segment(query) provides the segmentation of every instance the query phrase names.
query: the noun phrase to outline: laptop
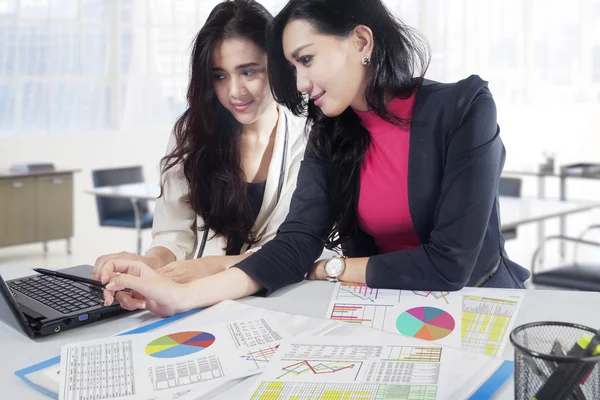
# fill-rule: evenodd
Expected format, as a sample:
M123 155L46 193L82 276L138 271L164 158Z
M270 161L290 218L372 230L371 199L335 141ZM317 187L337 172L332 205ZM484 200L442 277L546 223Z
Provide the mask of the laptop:
M105 306L102 290L96 288L92 288L85 284L61 278L38 274L6 281L0 276L0 319L8 325L32 338L50 335L122 314L128 311L121 308L116 299L112 306ZM89 278L92 269L91 265L82 265L59 270L64 273Z

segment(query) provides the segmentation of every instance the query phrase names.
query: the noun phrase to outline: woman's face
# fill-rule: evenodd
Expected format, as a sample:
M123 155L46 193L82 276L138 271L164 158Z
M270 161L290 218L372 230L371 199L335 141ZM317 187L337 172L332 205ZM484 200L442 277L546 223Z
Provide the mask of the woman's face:
M367 68L362 64L362 60L368 50L361 44L361 40L354 31L348 38L340 38L335 36L320 34L305 20L292 20L286 26L283 32L283 49L286 59L296 68L296 84L299 91L307 94L314 103L328 117L338 116L350 106L359 110L366 110L366 102L364 98L364 94L367 78Z
M212 68L214 80L214 89L220 102L234 117L240 124L248 125L257 121L274 102L270 89L267 70L267 54L252 41L243 39L225 39L214 49L212 57Z

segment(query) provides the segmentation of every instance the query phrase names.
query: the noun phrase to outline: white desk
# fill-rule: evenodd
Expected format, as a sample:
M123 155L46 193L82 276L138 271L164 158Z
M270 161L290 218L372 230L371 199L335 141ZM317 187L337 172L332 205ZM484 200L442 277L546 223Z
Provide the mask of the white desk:
M503 230L513 229L520 225L534 222L538 222L550 218L561 217L580 212L588 211L595 207L593 204L531 198L521 198L500 196L501 226ZM110 186L92 189L85 192L98 196L117 198L129 198L134 205L140 200L156 200L160 193L160 189L158 183L140 183L115 186Z
M501 227L504 230L513 229L520 225L557 217L564 217L568 215L591 210L596 206L595 204L575 202L569 202L545 199L508 197L500 196L500 205Z
M128 184L113 186L108 186L85 190L85 192L96 196L114 198L120 198L138 200L156 200L160 193L160 187L158 183L136 183L132 184Z
M0 397L8 399L31 400L48 399L45 396L30 388L12 373L16 370L58 355L62 345L72 342L109 336L134 327L149 317L147 313L139 313L64 332L55 336L41 339L32 340L17 332L0 322L0 385L3 391ZM553 320L578 323L596 328L600 320L600 309L596 306L600 301L600 293L555 291L528 291L517 318L515 327L529 322ZM334 285L328 282L305 282L283 288L268 298L252 297L242 300L244 303L269 309L314 317L324 317ZM6 280L31 273L29 269L10 267L0 267L0 273ZM513 399L513 389L512 384L505 385L497 399ZM512 360L513 354L512 346L508 346L503 356ZM225 394L219 399L228 399Z

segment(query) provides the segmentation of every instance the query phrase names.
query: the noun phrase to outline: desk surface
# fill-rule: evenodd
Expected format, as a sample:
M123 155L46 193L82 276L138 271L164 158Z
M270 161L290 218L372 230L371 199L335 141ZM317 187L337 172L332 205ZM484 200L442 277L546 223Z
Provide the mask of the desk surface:
M134 327L151 317L147 313L139 313L64 332L52 337L33 340L17 332L0 322L0 354L2 354L0 366L0 385L3 389L3 398L25 400L47 399L45 396L30 388L14 375L14 371L59 354L62 345L72 342L109 336ZM600 316L600 309L596 306L600 301L600 293L580 292L529 290L524 299L515 326L530 322L552 320L578 323L592 327L597 327ZM324 317L333 288L330 282L305 282L281 289L268 298L249 297L241 302L269 309L314 317ZM0 267L0 273L6 280L32 273L30 269L11 267ZM507 384L497 398L502 399L513 399L512 384ZM508 359L513 359L513 350L509 344L503 356Z
M534 168L525 168L521 169L512 169L504 170L502 173L503 176L525 176L544 177L567 178L572 178L589 179L596 180L600 179L600 173L582 173L584 172L578 174L573 172L569 173L564 172L560 171L559 172L551 171L540 171Z
M503 230L509 229L513 229L520 225L540 221L546 219L564 216L576 213L588 211L594 208L596 205L591 203L571 202L547 199L525 198L520 198L500 196L500 204L501 226Z
M592 204L569 202L564 202L556 200L539 199L531 198L519 198L500 196L501 224L503 230L516 228L519 225L539 221L545 219L564 216L571 214L590 210L595 206ZM160 192L159 184L155 183L138 183L116 186L110 186L86 190L87 193L99 196L117 198L125 198L137 200L156 200Z
M102 197L119 198L124 198L136 200L156 200L160 193L160 187L158 183L136 183L132 184L128 184L115 186L108 186L85 190L86 193Z

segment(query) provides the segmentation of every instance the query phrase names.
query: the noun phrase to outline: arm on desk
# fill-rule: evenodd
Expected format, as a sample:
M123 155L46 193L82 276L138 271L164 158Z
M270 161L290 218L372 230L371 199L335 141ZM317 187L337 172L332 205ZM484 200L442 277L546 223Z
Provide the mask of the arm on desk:
M131 310L138 309L147 309L163 317L201 307L212 305L224 300L241 298L258 292L261 288L259 284L238 268L232 268L211 276L184 284L179 284L161 275L142 262L118 259L120 260L109 260L102 270L101 279L103 283L109 282L104 292L106 305L111 305L116 296L123 308ZM122 291L126 289L132 289L132 293Z

